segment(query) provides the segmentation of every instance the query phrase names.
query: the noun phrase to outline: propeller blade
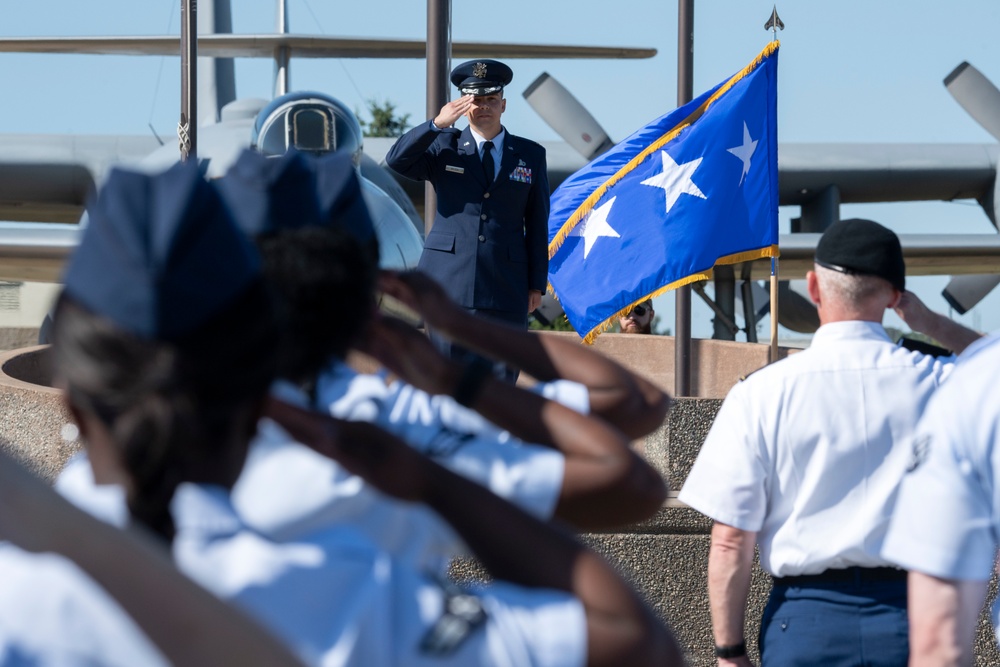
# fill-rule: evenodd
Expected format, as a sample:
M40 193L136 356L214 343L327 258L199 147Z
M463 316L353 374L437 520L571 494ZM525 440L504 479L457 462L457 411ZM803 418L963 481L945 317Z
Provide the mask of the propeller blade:
M963 62L944 79L945 86L953 97L971 117L996 139L1000 142L1000 90L976 68L967 62Z
M571 146L589 161L612 147L614 143L593 117L569 91L547 73L543 73L524 90L523 96L537 113Z
M1000 283L1000 275L994 274L986 274L984 275L970 275L954 276L943 290L942 295L952 308L962 316L974 307Z

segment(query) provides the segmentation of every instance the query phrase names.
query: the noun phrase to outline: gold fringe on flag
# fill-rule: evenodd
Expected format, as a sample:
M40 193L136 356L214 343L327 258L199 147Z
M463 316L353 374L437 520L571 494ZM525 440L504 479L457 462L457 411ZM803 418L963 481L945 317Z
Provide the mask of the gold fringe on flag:
M593 344L597 337L611 328L618 319L623 317L627 314L637 305L683 286L713 278L714 270L709 270L697 272L670 283L633 302L626 307L613 314L589 331L582 339L583 344ZM746 251L721 257L716 261L716 265L727 265L781 256L778 244L759 249ZM548 290L552 290L551 283Z

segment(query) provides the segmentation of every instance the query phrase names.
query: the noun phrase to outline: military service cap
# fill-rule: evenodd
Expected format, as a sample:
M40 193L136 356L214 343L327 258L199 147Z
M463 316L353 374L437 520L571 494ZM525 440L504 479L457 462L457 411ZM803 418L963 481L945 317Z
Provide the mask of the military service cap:
M510 83L513 77L513 72L508 66L499 61L487 59L465 61L453 69L450 80L464 94L479 96L491 95L502 91L504 87Z

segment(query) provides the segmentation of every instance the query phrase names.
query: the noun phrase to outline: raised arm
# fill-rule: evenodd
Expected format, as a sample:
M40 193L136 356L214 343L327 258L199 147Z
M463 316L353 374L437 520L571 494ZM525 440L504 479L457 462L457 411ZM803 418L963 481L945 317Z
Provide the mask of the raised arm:
M982 337L982 334L929 309L917 296L909 291L905 291L902 296L899 303L894 309L899 316L912 330L929 336L957 354L959 354L972 343Z
M405 323L387 317L375 320L367 338L366 350L409 383L431 394L453 395L494 423L526 442L548 446L558 450L565 456L565 468L555 514L582 529L610 528L647 518L655 513L665 500L666 488L658 473L641 457L631 450L626 436L599 418L582 414L544 397L497 379L483 369L477 374L477 367L467 367L445 358L430 343L427 338Z
M411 179L424 180L430 177L431 163L428 157L428 150L441 134L441 130L451 126L468 111L472 104L472 97L468 95L446 103L434 119L420 124L408 131L393 144L386 156L386 164L396 172Z
M650 382L626 369L607 357L583 345L554 336L546 336L478 318L457 307L433 280L418 272L397 273L383 272L380 281L381 289L416 311L428 325L466 347L519 368L540 381L563 379L580 383L587 388L592 413L600 416L631 438L642 437L662 425L670 403L670 397Z
M0 537L28 551L56 553L72 561L106 591L128 613L147 636L173 664L211 666L225 664L301 665L297 658L269 633L238 610L229 606L177 571L166 552L148 536L136 530L123 532L74 507L4 454L0 453Z
M604 560L565 533L534 518L480 486L446 470L387 433L370 424L341 421L271 399L266 413L298 440L335 459L380 490L401 500L426 503L451 525L495 577L526 586L551 588L570 592L582 602L586 616L588 665L681 665L683 660L675 640L635 593Z

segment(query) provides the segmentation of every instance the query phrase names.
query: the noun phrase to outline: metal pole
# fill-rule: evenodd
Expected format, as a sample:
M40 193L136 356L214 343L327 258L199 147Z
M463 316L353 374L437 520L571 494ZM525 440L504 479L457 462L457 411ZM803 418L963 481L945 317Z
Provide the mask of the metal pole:
M684 286L676 290L675 317L675 396L689 396L691 384L691 291L690 286ZM694 0L678 0L678 106L684 105L693 98L693 41L694 19Z
M724 340L735 340L738 329L729 328L727 321L733 321L735 317L735 293L736 285L734 268L730 265L719 265L714 268L715 304L718 308L716 312L718 316L714 321L713 339Z
M197 0L181 0L181 41L180 45L181 61L181 113L178 128L178 136L181 159L186 161L190 157L196 158L197 152Z
M450 26L451 0L427 0L426 76L427 80L426 99L426 112L429 119L434 118L448 99L448 72L450 56ZM424 225L425 233L429 232L436 214L436 194L428 181L425 185Z

